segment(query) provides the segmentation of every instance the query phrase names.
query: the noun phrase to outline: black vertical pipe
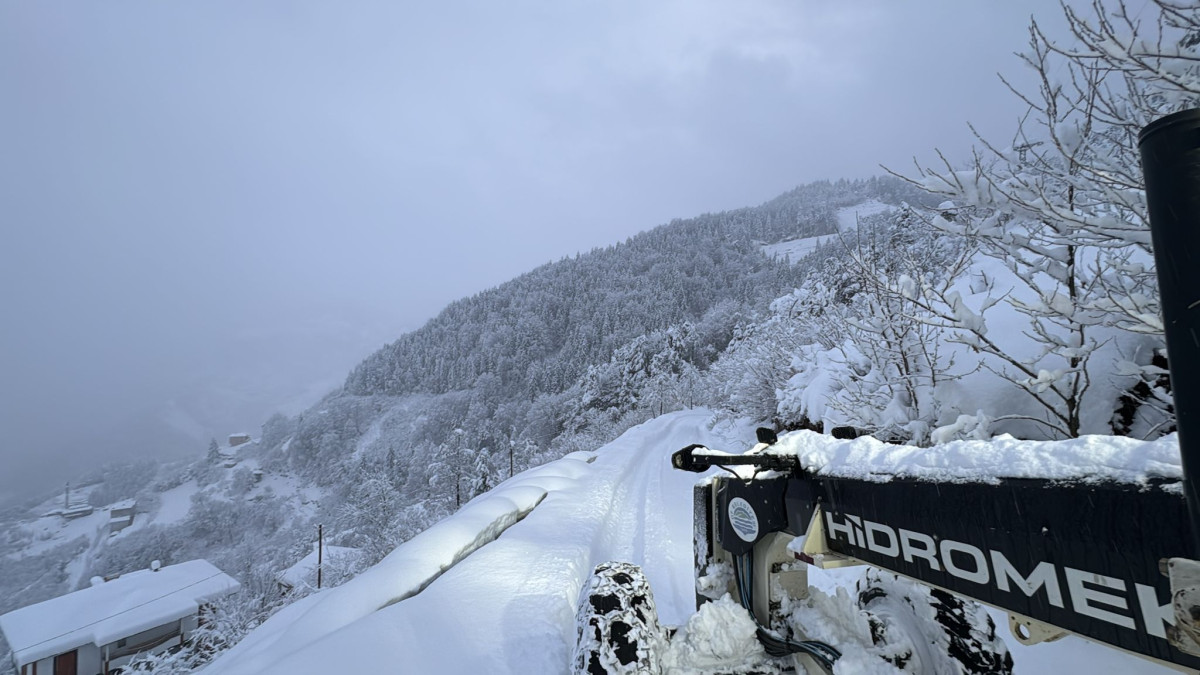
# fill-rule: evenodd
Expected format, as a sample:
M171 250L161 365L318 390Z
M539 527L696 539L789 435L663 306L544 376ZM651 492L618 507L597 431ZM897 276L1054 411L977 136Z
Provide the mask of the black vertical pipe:
M1172 114L1150 123L1138 134L1164 323L1172 390L1177 420L1185 493L1194 548L1200 545L1200 423L1200 108ZM1192 553L1200 556L1199 548Z

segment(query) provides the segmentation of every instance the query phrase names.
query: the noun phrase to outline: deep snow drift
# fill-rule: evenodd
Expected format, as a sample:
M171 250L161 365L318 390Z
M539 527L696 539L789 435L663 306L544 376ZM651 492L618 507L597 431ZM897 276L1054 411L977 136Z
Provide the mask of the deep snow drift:
M380 563L343 586L312 595L277 614L204 671L206 675L323 673L327 672L490 673L567 673L575 634L574 619L579 590L597 562L626 559L642 565L651 584L663 625L683 625L694 612L691 527L692 474L670 470L669 453L693 442L738 453L751 445L753 436L749 427L719 426L710 430L707 410L668 414L635 428L594 453L578 453L518 475L401 546ZM1162 673L1171 671L1075 637L1030 648L1022 648L1004 631L1019 672ZM867 568L853 568L829 572L810 570L811 585L829 595L854 584ZM826 612L829 636L848 635L840 647L855 649L853 617L843 610ZM841 675L881 672L882 661L857 657L844 659L836 671ZM1162 456L1170 441L1141 445ZM783 445L819 442L785 435ZM812 603L815 608L833 604L821 594ZM869 445L859 441L833 448L852 449ZM996 441L997 452L1005 452L1007 440Z

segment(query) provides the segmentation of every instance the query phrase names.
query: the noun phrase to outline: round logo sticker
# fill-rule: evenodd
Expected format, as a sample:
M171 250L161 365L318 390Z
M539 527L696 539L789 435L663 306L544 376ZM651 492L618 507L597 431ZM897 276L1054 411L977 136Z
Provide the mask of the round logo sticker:
M750 504L744 498L736 497L729 501L728 510L728 516L733 529L739 538L747 542L752 543L756 540L759 533L759 524L757 516Z

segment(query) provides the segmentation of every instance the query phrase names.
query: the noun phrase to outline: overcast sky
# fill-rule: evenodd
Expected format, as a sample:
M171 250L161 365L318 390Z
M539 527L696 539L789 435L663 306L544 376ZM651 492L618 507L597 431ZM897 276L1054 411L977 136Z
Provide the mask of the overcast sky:
M1004 0L888 1L518 0L466 2L347 1L41 2L0 2L0 390L0 492L61 482L123 445L128 452L201 452L204 447L168 448L143 441L132 418L173 406L218 408L221 390L246 399L242 418L212 411L193 436L233 432L211 426L258 423L264 397L280 406L305 404L375 347L426 320L449 301L494 285L547 261L614 242L677 217L760 203L802 182L877 174L881 163L904 169L939 146L958 158L971 146L967 120L1003 142L1021 110L994 75L1022 73L1012 52L1023 47L1030 14L1058 26L1053 3ZM207 387L207 404L193 401Z

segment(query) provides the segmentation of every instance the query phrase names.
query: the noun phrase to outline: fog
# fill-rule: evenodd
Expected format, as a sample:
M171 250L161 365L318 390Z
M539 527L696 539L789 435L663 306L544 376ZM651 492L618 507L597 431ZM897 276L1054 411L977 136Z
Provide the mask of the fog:
M1022 109L994 75L998 70L1024 81L1014 52L1024 46L1029 14L1059 26L1056 7L1040 2L613 1L424 3L207 1L188 3L2 2L0 12L0 294L4 315L0 346L0 495L50 489L111 458L198 454L213 436L252 431L273 411L297 412L339 383L349 368L375 348L424 322L444 305L552 260L613 242L678 217L760 203L804 181L879 174L880 163L904 170L939 147L955 160L966 157L972 140L966 121L1003 144Z

